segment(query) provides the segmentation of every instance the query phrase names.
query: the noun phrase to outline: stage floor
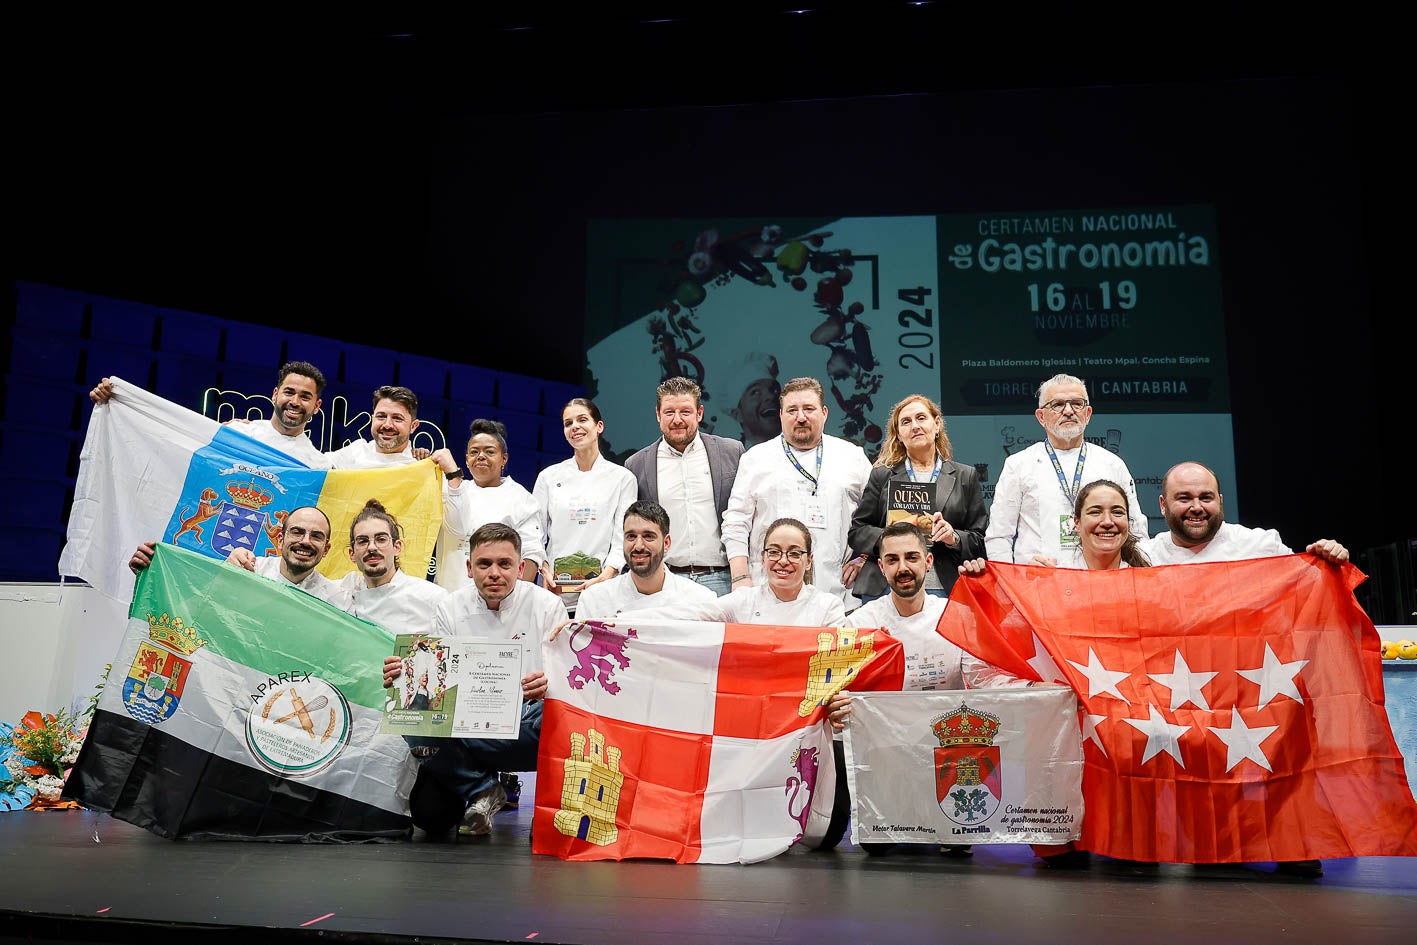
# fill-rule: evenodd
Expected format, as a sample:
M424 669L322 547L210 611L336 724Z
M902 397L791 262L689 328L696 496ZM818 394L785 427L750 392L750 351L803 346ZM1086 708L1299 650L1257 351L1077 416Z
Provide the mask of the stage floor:
M1321 880L1298 880L1274 874L1272 863L1212 870L1162 864L1156 876L1131 876L1104 859L1082 872L1054 872L1042 867L1023 846L978 847L972 860L945 859L929 848L876 858L847 843L832 853L793 852L752 866L680 866L666 862L572 863L529 853L532 785L527 781L523 809L499 813L491 836L446 844L414 842L324 845L168 841L101 814L82 811L0 813L0 935L9 940L83 942L212 940L311 941L382 942L443 940L556 943L775 943L965 942L969 945L1142 940L1146 945L1246 943L1412 942L1417 924L1417 858L1368 858L1327 861Z

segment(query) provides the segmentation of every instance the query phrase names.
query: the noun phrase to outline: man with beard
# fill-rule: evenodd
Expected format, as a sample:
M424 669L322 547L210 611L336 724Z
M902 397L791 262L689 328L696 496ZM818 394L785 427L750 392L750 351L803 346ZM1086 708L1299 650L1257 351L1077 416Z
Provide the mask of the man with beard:
M728 560L722 544L721 523L744 449L742 442L702 432L700 428L704 410L699 386L686 378L674 376L657 387L657 418L663 437L632 455L624 465L637 479L639 499L658 503L678 526L678 538L672 551L666 546L668 569L708 588L721 597L730 591Z
M933 556L921 531L911 522L897 522L885 528L876 546L877 563L890 591L847 615L846 624L860 628L882 628L901 641L906 656L902 690L965 690L966 664L979 662L935 631L948 602L947 598L924 593L926 575L933 566ZM821 849L830 849L844 836L850 812L850 800L840 734L851 711L849 691L841 691L828 702L828 716L836 733L837 779L832 819ZM972 855L971 845L943 845L940 851L946 856L965 857ZM861 844L873 856L889 851L894 844Z
M535 771L542 716L542 704L547 688L542 659L542 643L552 629L568 619L568 611L558 596L530 582L519 580L522 559L521 542L516 529L501 523L488 523L475 531L469 541L468 571L473 583L444 596L436 607L432 623L432 636L478 637L494 641L519 641L525 647L521 728L517 740L408 737L408 742L422 762L409 800L413 822L433 839L444 839L453 826L463 821L468 835L488 835L493 815L506 803L506 792L496 772ZM384 685L390 687L402 672L402 660L386 656L383 669Z
M330 549L331 525L327 516L314 505L294 509L287 517L281 532L279 557L265 556L258 559L249 549L236 549L228 556L227 561L259 575L293 585L341 609L346 609L350 594L341 584L326 577L316 569Z
M433 622L433 611L449 592L428 580L403 573L397 566L403 546L401 527L377 499L370 499L351 523L348 553L357 570L346 577L342 584L352 595L347 611L353 615L382 626L392 635L426 633Z
M823 434L828 414L820 382L810 377L793 378L782 389L779 412L781 435L748 450L742 458L722 524L723 542L730 561L732 590L753 586L764 578L761 561L753 562L748 549L762 549L768 525L782 518L793 518L809 527L816 558L814 586L839 598L848 610L857 603L849 591L864 561L864 555L848 559L847 530L873 468L861 448L846 440Z
M1293 554L1275 530L1246 527L1224 521L1223 501L1214 472L1198 462L1184 462L1172 467L1163 478L1160 508L1169 530L1142 544L1142 550L1155 565L1239 560ZM1347 548L1333 539L1321 539L1308 545L1304 550L1334 563L1341 563L1349 558Z
M326 515L315 506L303 506L289 512L281 533L279 557L269 556L258 558L248 549L235 549L227 558L228 562L264 577L296 587L340 609L346 609L350 593L339 583L331 580L316 570L330 549L331 525ZM145 542L136 549L128 566L136 573L151 564L155 542Z
M412 463L415 459L410 442L411 435L418 427L418 398L408 387L385 385L374 391L369 427L371 439L356 439L328 455L332 468L345 469L374 468Z
M626 572L584 590L577 606L577 618L614 618L624 612L653 607L667 600L682 601L714 598L715 594L712 589L685 576L680 576L664 565L671 550L670 517L663 507L654 501L640 500L630 505L623 519L623 548L627 564Z
M311 441L307 433L307 424L321 406L321 397L326 381L322 372L307 361L290 361L280 367L276 386L271 395L273 410L268 421L251 421L239 418L226 423L230 428L283 452L311 468L329 468L329 459ZM90 393L90 399L96 404L106 403L113 397L113 388L108 378L104 378Z
M1122 459L1105 448L1087 444L1083 435L1092 412L1084 382L1073 376L1059 373L1039 386L1036 418L1046 433L1045 439L1007 457L996 487L985 535L985 548L988 560L1049 566L1082 567L1079 538L1072 518L1074 501L1083 484L1104 478L1123 485L1129 503L1131 532L1143 540L1150 532L1136 497L1133 477Z
M1163 478L1160 508L1169 530L1141 544L1142 550L1154 565L1234 561L1293 554L1275 530L1246 527L1224 521L1222 497L1215 472L1200 463L1188 461L1173 466ZM1304 550L1338 566L1350 558L1346 547L1332 539L1320 539L1308 545ZM1316 878L1323 875L1322 861L1314 860L1278 862L1277 872L1303 878Z

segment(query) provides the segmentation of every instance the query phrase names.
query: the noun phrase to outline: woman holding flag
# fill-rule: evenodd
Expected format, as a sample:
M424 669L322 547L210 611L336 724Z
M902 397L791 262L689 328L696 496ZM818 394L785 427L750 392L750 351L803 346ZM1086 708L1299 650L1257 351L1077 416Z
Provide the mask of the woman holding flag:
M1150 562L1139 548L1139 539L1129 528L1130 505L1124 489L1114 481L1099 479L1084 485L1079 491L1074 502L1073 514L1081 552L1087 570L1112 570L1131 567L1151 567ZM1090 863L1090 853L1070 842L1062 845L1034 845L1034 851L1047 866L1056 869L1085 869ZM981 661L970 659L965 664L967 682L970 688L979 688L1034 684L1010 675ZM959 574L982 574L987 566L987 559L979 558L962 563ZM1156 863L1128 863L1139 872L1155 871Z

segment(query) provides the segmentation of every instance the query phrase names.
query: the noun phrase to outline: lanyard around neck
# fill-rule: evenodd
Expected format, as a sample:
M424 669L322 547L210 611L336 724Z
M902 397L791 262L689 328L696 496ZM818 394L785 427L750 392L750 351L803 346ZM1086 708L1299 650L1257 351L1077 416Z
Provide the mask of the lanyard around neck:
M816 496L819 485L823 460L823 442L820 438L816 448L816 475L809 473L797 459L794 452L789 445L784 435L780 435L785 455L789 461L798 472L812 484L812 495Z

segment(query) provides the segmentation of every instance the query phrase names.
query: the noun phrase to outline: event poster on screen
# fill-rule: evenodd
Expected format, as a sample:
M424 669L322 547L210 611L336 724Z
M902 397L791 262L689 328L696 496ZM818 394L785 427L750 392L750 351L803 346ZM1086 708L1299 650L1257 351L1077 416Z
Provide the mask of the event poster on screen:
M813 376L824 384L828 433L853 440L874 457L895 402L915 392L941 404L957 461L979 467L988 501L1005 458L1044 436L1033 414L1039 383L1060 372L1084 379L1095 410L1086 437L1127 461L1153 533L1164 527L1155 498L1165 469L1191 458L1213 466L1223 482L1234 482L1234 457L1216 222L1208 204L913 216L673 220L592 220L588 232L587 387L607 420L606 451L621 460L657 437L653 391L661 379L682 374L704 389L703 430L755 445L779 434L777 391L790 377ZM1232 515L1238 498L1227 488Z

